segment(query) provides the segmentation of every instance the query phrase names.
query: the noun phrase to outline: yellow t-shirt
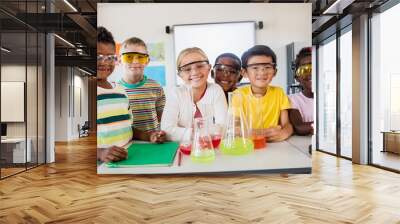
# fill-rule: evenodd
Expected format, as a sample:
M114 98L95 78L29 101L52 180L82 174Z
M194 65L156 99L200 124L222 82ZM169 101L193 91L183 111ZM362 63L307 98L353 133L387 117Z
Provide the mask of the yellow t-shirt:
M281 111L291 108L290 102L287 96L284 92L282 88L274 86L269 86L266 93L263 97L255 97L252 92L250 85L239 88L233 92L240 93L242 97L240 96L241 100L234 97L238 98L238 96L233 96L232 102L235 106L241 101L242 108L245 116L251 128L266 128L273 127L279 125Z

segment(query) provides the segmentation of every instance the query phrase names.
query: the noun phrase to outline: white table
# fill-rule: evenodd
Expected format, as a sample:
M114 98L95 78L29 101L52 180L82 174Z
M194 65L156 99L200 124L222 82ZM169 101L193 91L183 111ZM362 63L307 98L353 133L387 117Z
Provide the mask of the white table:
M1 141L2 147L4 147L12 146L12 157L13 155L12 163L21 163L30 162L31 160L31 146L32 142L30 138L27 138L27 140L28 144L25 144L25 138L8 138L4 139L1 139ZM25 149L25 145L27 145L26 150ZM2 148L2 152L3 150L3 148Z
M312 136L292 136L286 141L289 143L300 150L301 151L307 155L309 155L309 148L312 143Z
M181 166L178 166L178 156L176 156L173 165L168 167L142 167L120 168L108 168L104 163L99 165L97 170L98 174L190 174L213 173L252 172L251 173L259 172L264 173L311 173L311 156L299 149L311 143L311 137L304 137L296 136L296 138L277 143L267 143L267 149L256 150L251 154L240 156L232 156L224 155L218 150L216 150L216 159L210 164L201 164L192 162L189 155L183 155Z

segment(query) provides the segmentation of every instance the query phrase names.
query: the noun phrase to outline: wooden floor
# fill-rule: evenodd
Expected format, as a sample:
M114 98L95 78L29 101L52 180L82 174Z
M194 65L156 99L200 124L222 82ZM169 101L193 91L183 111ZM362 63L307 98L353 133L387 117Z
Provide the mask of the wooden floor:
M373 163L379 165L386 167L388 167L396 170L400 170L400 155L390 152L383 152L376 150L378 151L374 151L373 158Z
M2 167L0 171L1 177L1 178L5 178L9 176L14 175L21 172L26 171L28 169L32 169L38 166L38 164L34 163L36 164L27 164L27 167L25 167L25 164L19 164L18 167L5 167L7 168Z
M25 167L21 168L17 167L19 168L1 168L1 178L2 178L18 173L26 170L26 168Z
M368 166L352 165L350 161L317 152L313 153L313 173L309 175L290 175L286 178L279 175L243 175L195 176L97 176L96 171L96 161L95 138L85 138L81 141L68 144L57 144L56 163L34 169L0 181L0 223L174 223L325 223L400 223L400 175Z

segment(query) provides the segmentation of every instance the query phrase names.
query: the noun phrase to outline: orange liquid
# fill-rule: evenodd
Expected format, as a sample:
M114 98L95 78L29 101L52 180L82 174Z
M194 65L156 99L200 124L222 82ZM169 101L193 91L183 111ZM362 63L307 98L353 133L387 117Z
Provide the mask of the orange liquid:
M265 138L264 136L253 136L252 141L253 139L254 149L261 149L266 147L266 143Z
M211 138L204 137L199 139L200 146L204 149L212 149L212 142Z

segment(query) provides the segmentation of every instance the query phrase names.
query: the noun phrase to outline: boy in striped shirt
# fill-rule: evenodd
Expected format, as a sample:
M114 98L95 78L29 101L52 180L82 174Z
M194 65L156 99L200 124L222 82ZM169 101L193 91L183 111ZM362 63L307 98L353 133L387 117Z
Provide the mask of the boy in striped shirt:
M145 133L138 130L133 131L132 124L132 117L129 105L129 100L123 88L119 86L114 87L108 82L107 78L113 72L117 58L115 54L115 43L111 33L103 27L99 27L97 35L97 156L98 160L105 162L122 160L127 158L127 151L125 150L132 142L134 131L140 138L138 139L154 142L159 142L158 133Z
M162 87L154 80L150 79L144 75L144 69L148 64L150 60L148 53L146 44L141 39L133 37L124 41L121 46L120 58L123 69L123 77L118 83L118 85L124 88L128 96L133 119L134 134L134 138L144 139L140 132L135 132L139 129L143 133L155 133L157 137L157 142L164 142L166 137L164 131L160 131L160 123L162 114L165 104L165 95Z

